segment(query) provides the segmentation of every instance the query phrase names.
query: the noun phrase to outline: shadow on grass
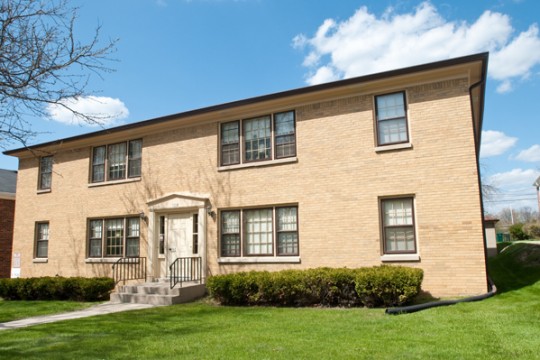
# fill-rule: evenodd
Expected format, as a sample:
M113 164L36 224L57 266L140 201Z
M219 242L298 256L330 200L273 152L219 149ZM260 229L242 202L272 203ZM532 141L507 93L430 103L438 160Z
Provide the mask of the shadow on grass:
M498 256L488 259L488 272L497 287L497 292L502 293L520 289L534 284L540 280L540 243L521 242L517 242L505 248Z

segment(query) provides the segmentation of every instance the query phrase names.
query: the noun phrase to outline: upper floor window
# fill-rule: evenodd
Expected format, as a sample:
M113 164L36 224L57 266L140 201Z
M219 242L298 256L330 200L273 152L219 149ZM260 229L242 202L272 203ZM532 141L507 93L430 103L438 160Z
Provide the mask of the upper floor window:
M405 198L399 198L385 199L381 200L383 244L384 254L416 253L416 244L414 222L414 213L413 198L407 197Z
M140 221L137 216L132 218L121 218L99 219L93 219L89 221L88 234L88 257L133 257L139 256L140 230Z
M225 211L221 211L221 256L226 257L255 256L295 256L299 255L298 238L298 210L296 206L288 206L286 207L271 207L265 208Z
M47 258L48 256L49 229L49 222L37 222L35 230L35 258Z
M379 146L401 143L405 143L409 142L407 117L406 110L405 92L400 92L396 93L388 94L375 97L376 113L377 141Z
M98 182L120 180L128 178L141 177L142 139L137 140L108 145L99 146L93 148L92 156L91 175L91 180L93 183Z
M53 156L40 157L39 173L38 190L51 190L52 171L53 161Z
M294 110L285 112L253 118L234 121L221 124L220 133L220 164L224 166L291 157L296 157L295 113Z

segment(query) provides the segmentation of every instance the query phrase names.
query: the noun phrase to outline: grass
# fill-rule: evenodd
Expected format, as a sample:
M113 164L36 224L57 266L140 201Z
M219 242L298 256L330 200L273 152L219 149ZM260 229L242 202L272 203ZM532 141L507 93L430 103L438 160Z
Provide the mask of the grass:
M0 352L2 358L19 359L207 359L403 359L534 359L539 357L540 333L540 265L529 266L524 262L530 252L530 243L489 263L498 284L504 289L503 293L484 301L430 309L416 313L396 316L385 315L382 309L265 308L220 307L204 301L191 304L157 308L68 321L0 332ZM513 262L520 273L523 266L528 267L530 277L516 285Z
M95 305L95 303L72 302L66 301L4 301L0 299L0 323L7 322L24 318L73 311L83 309Z

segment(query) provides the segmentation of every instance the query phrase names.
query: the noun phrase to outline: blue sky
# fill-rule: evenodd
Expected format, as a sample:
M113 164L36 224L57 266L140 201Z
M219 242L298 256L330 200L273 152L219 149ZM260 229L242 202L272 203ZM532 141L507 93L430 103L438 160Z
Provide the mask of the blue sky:
M114 59L110 64L116 71L91 79L88 90L94 91L93 97L81 99L75 104L79 109L114 115L115 120L108 126L130 123L207 106L329 81L486 51L490 51L490 59L481 158L484 179L499 189L499 193L486 201L486 209L493 213L504 207L537 207L533 182L540 174L540 118L538 105L540 90L540 3L536 0L476 0L430 1L262 0L72 0L73 5L81 6L76 31L81 40L89 38L96 26L101 25L102 38L119 39ZM98 130L51 108L49 119L34 119L34 130L44 132L31 143L39 143ZM17 169L17 159L0 155L0 168Z

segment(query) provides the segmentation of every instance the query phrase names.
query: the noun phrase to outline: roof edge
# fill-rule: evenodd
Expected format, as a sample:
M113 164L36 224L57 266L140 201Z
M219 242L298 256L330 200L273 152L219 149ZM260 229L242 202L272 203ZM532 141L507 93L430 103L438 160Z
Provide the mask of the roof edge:
M72 142L102 135L106 135L146 126L146 125L157 124L177 119L219 111L266 101L298 95L307 94L330 89L398 76L463 64L476 61L483 61L483 70L486 66L489 53L485 52L428 63L372 74L315 85L283 91L220 104L168 115L110 128L74 136L51 141L37 144L15 149L4 151L4 155L14 156L14 154L28 150L38 149L44 147L58 145L67 142ZM484 72L483 77L487 76Z

